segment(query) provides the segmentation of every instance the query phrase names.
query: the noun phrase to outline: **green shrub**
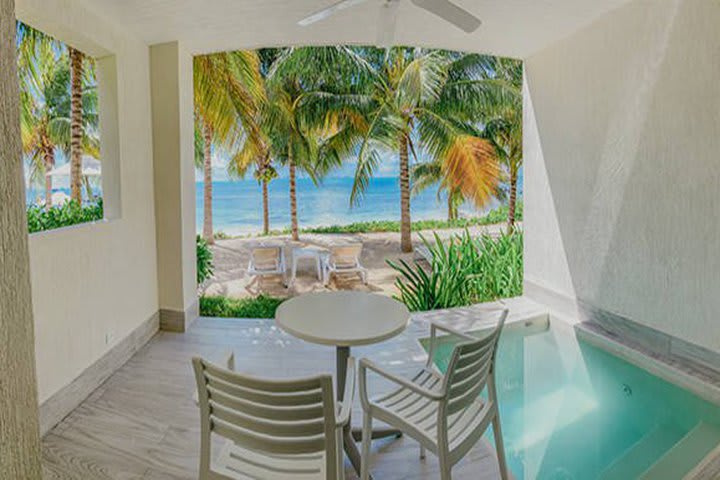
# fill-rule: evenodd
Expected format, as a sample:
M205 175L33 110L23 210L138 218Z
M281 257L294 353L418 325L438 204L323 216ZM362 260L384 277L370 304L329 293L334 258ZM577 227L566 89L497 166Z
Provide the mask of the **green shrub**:
M259 297L238 299L219 296L205 296L200 298L200 315L208 317L243 318L274 318L276 309L285 300L263 295L257 296Z
M27 208L27 219L29 232L32 233L101 220L104 218L102 198L96 202L82 206L77 201L71 201L46 209L42 206L32 205Z
M200 285L213 275L214 271L213 259L213 255L206 241L200 235L196 235L196 253L197 275L197 284Z
M435 233L435 243L432 244L423 238L424 243L431 253L432 259L429 270L417 263L412 266L403 260L398 263L388 261L389 265L400 273L396 285L401 294L396 298L405 303L411 311L423 311L463 306L521 295L523 282L523 236L521 231L502 235L497 238L485 235L474 239L467 231L462 235L453 236L446 244Z

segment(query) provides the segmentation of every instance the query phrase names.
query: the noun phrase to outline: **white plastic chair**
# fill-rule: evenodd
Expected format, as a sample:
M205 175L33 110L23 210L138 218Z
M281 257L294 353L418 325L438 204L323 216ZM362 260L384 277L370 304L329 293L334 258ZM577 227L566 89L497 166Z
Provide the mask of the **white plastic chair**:
M492 422L498 459L502 480L508 480L508 475L500 423L495 385L494 368L498 340L508 313L506 308L501 314L498 324L491 333L481 338L472 336L435 323L431 324L431 340L427 364L419 373L409 380L388 373L367 359L361 359L359 366L359 380L360 396L364 414L362 444L362 479L367 480L369 476L370 446L373 419L377 419L398 429L420 443L422 459L426 449L438 456L440 464L440 479L450 480L452 468L480 439ZM454 347L447 371L443 376L432 364L437 341L437 329L456 336L462 340ZM399 386L392 391L375 399L369 399L367 389L367 371L372 371ZM479 395L487 385L488 391L487 401Z
M287 286L287 269L282 247L278 246L261 246L252 248L247 270L248 275L255 276L282 275L284 285Z
M355 389L355 363L353 358L348 359L348 376L341 409L337 411L333 393L332 376L325 375L289 380L268 380L250 377L234 372L234 357L230 355L227 370L195 356L192 361L196 377L198 393L197 401L201 412L201 443L199 480L340 480L344 479L343 428L349 421ZM223 449L212 458L212 435L226 439Z
M330 253L326 258L323 266L324 278L324 285L329 285L331 274L355 273L359 274L364 284L367 284L367 269L361 265L360 261L363 245L360 243L357 244L329 247Z

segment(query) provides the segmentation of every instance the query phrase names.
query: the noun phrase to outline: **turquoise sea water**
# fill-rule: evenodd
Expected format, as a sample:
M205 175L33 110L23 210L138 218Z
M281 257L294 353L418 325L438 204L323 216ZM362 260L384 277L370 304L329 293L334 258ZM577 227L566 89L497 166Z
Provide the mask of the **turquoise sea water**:
M353 180L349 177L325 178L321 185L317 186L308 178L298 178L298 216L301 227L328 225L340 225L362 221L399 219L399 208L400 196L397 178L373 178L366 194L359 205L351 207L349 201ZM213 182L213 221L215 230L235 235L261 232L262 228L262 202L261 189L256 180ZM280 230L290 226L289 206L289 186L287 178L279 178L270 182L270 229ZM412 220L447 218L447 209L445 197L437 198L436 189L429 189L411 199ZM203 216L203 183L197 182L197 229L201 232ZM481 214L469 204L461 208L461 215L471 216Z
M672 449L675 456L672 463L677 466L685 461L698 462L720 438L720 412L719 408L612 355L575 338L571 332L550 331L527 336L509 328L502 335L498 355L497 377L501 421L509 465L515 478L521 480L629 480L637 478ZM682 443L702 428L713 441L682 451ZM446 369L453 344L445 344L438 350L435 361L442 370ZM665 469L662 475L649 478L682 478Z

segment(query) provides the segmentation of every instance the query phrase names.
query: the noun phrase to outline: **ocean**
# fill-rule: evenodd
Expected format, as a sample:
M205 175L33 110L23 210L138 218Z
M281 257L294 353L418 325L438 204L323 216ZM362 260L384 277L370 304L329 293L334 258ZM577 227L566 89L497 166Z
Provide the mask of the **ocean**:
M357 222L379 220L398 220L400 215L400 192L397 178L381 177L372 179L368 189L358 206L351 207L349 202L353 181L353 177L327 177L318 187L308 178L299 178L297 182L298 216L300 228L318 226L341 225ZM262 232L262 197L261 186L253 179L238 181L213 181L213 215L214 231L232 235L242 235ZM287 178L278 178L270 182L269 191L270 229L279 230L290 227L289 200L289 182ZM411 199L411 215L413 220L447 219L447 204L445 195L438 198L436 189L430 188ZM201 232L203 221L203 182L197 182L197 230ZM462 205L460 216L474 216L484 213L469 205Z
M317 186L308 178L300 177L297 182L299 223L301 228L306 227L341 225L357 222L379 220L399 220L400 198L398 179L390 177L379 177L372 179L368 189L358 205L351 207L349 201L353 177L327 177ZM213 181L213 209L214 231L232 235L256 234L262 232L262 194L260 185L253 179L233 181ZM282 177L272 181L269 188L270 206L270 225L272 230L281 230L290 227L289 202L289 180ZM413 220L447 219L447 204L445 194L438 197L436 188L430 188L411 198L411 215ZM199 234L202 230L203 216L203 184L200 180L196 185L196 227ZM460 215L466 217L482 215L487 210L497 207L499 203L495 202L482 212L469 203L460 207ZM31 185L27 192L28 205L45 195L40 187ZM70 193L68 188L54 188L55 192ZM99 183L95 188L96 193L100 193Z

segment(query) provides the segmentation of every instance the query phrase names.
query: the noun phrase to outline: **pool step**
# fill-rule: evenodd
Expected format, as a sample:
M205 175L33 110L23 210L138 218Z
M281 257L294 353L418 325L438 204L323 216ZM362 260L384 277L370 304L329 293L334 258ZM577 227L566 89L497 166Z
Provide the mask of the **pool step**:
M720 427L700 422L684 437L663 456L640 476L640 480L676 480L681 479L689 472L711 451L720 443Z
M617 459L601 473L600 480L625 480L637 478L650 467L652 466L654 462L675 445L684 436L682 431L664 426L659 426L645 435L626 451L625 454Z

